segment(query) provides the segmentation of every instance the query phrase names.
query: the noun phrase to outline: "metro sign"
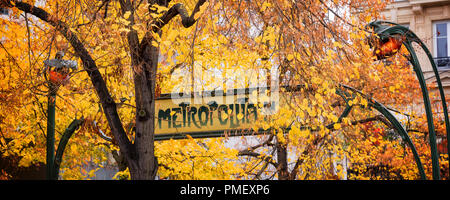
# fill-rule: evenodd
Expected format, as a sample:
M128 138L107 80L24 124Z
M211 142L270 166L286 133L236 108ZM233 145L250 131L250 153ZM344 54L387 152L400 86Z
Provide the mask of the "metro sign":
M186 138L186 135L196 138L230 136L261 134L266 132L262 130L254 131L252 129L257 121L259 115L269 116L279 111L279 97L278 88L259 87L257 88L250 88L229 90L225 93L222 91L206 91L201 93L187 94L163 94L155 101L155 140L179 139Z

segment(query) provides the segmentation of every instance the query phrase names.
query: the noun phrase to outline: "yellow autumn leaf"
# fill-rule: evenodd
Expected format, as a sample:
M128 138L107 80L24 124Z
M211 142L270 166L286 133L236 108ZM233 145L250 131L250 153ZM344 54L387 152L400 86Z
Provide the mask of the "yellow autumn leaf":
M77 146L75 145L71 145L71 151L73 152L77 152Z
M288 53L287 58L289 61L293 60L294 56L293 54L289 54Z
M264 2L261 7L261 11L264 12L266 9L271 7L272 5L272 4L268 2Z
M151 17L154 19L156 19L162 16L162 14L155 13L151 12L153 13L150 13Z
M96 170L94 169L92 170L90 170L88 174L89 177L94 177L97 175L95 174Z
M335 123L338 121L338 117L332 114L330 116L331 120Z
M343 48L343 45L339 42L335 42L337 41L333 42L333 46L340 48Z
M131 14L131 12L130 11L126 11L123 16L124 19L128 19Z
M268 123L264 123L262 128L264 129L262 130L267 130L271 127L270 126Z
M155 41L154 40L151 42L152 46L157 47L159 47L159 44Z
M391 92L395 92L395 87L393 86L389 86L389 91Z
M117 31L121 32L125 32L126 33L130 31L128 28L121 28Z
M340 123L335 123L333 126L334 129L337 130L341 128L341 127Z

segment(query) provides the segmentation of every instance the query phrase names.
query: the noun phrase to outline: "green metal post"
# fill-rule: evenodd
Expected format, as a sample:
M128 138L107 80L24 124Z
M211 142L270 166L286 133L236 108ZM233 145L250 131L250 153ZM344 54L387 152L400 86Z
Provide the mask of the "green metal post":
M424 104L426 113L429 132L428 134L429 136L430 149L431 151L432 164L433 180L440 180L440 172L439 159L437 150L436 137L435 129L433 121L433 114L431 109L431 105L429 97L428 91L424 77L421 69L420 64L410 41L404 42L405 46L408 50L411 56L409 59L412 64L420 84L423 96Z
M71 136L72 136L76 129L78 129L84 121L84 117L80 119L74 119L66 129L63 134L59 142L58 148L57 148L54 160L52 175L52 179L53 179L57 180L59 176L60 165L62 161L63 154L67 144Z
M370 103L371 105L372 106L385 116L394 127L397 132L402 136L403 141L404 141L409 145L414 157L420 175L422 180L426 180L426 177L424 169L417 151L411 139L407 133L407 132L403 127L399 121L381 104L375 101L374 101Z
M449 144L448 140L450 137L450 123L447 105L445 95L442 84L440 78L440 76L435 63L430 52L426 46L423 42L419 40L420 43L419 43L426 53L431 63L434 73L436 77L437 85L439 90L443 108L444 119L446 128L447 146L447 151L448 159L450 162L450 142Z
M47 139L46 137L47 143L47 153L46 157L47 171L46 170L47 174L46 173L47 180L52 180L53 178L52 174L53 175L54 156L55 146L54 148L55 140L55 109L56 91L54 91L52 86L50 86L50 90L48 98L47 122Z
M401 124L388 110L385 106L368 96L364 94L360 91L348 86L344 85L341 84L341 86L354 92L356 92L360 94L369 101L369 105L379 111L383 116L387 118L397 132L402 138L402 140L406 142L409 146L410 147L414 157L419 173L420 176L422 180L426 180L426 177L425 172L418 153L413 142L406 131ZM347 116L352 106L347 106L340 118ZM339 89L335 91L339 95L347 102L347 98L342 94L342 90Z

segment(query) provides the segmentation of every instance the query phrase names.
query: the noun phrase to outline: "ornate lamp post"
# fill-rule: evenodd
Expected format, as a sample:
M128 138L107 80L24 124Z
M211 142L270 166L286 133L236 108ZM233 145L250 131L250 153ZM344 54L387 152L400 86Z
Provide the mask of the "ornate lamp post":
M48 98L47 121L47 153L46 157L47 167L47 180L56 179L54 170L55 152L54 143L55 145L55 114L56 94L58 89L61 84L67 84L69 77L69 69L76 70L77 68L77 62L70 60L61 60L65 53L61 52L58 52L55 57L55 59L47 60L44 61L45 67L44 71L49 74L46 77L48 84L49 91Z
M410 30L408 28L395 23L383 21L375 21L368 24L369 28L372 28L376 35L369 38L369 44L375 49L374 52L378 60L384 59L397 53L403 44L406 47L410 54L407 58L412 64L421 87L427 117L432 163L433 179L438 180L440 179L439 159L437 151L435 127L434 127L430 101L426 84L419 62L412 44L414 42L418 44L426 53L432 66L436 79L441 98L446 126L447 138L449 138L450 131L449 120L445 96L439 74L435 63L430 52L423 42ZM450 146L446 147L450 150Z

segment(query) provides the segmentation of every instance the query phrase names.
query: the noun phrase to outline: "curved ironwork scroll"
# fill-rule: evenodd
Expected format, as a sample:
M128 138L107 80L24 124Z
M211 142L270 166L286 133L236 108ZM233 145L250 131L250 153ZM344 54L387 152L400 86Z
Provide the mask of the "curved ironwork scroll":
M364 94L360 91L353 88L345 85L340 85L344 88L360 94L362 96L368 100L370 106L374 108L384 116L392 125L395 130L408 145L410 147L414 157L421 179L426 180L426 176L424 170L423 165L421 162L420 158L413 142L407 132L401 124L394 115L392 115L384 105L378 102L372 98ZM352 106L347 105L342 115L341 113L340 119L347 116L352 108ZM347 97L341 93L345 92L339 89L335 91L347 102Z

